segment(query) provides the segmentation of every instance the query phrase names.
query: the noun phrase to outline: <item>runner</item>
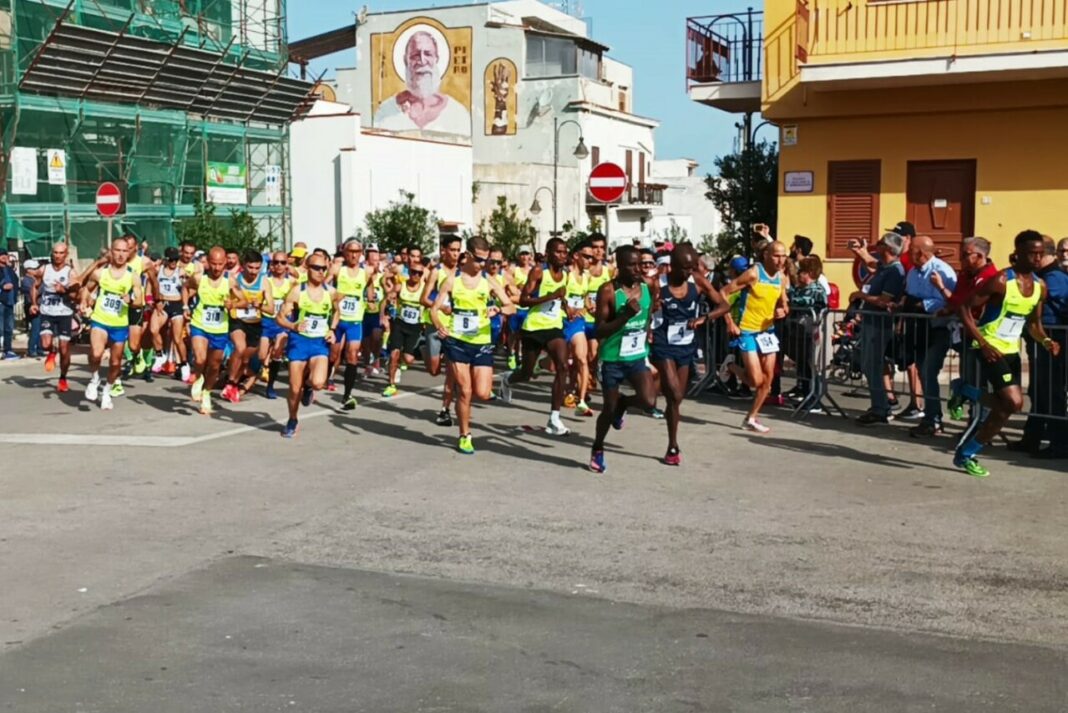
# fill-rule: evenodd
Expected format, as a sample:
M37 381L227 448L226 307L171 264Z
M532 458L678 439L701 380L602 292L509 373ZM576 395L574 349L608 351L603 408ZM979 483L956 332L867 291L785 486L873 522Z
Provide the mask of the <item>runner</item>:
M78 281L85 285L82 312L91 316L89 369L91 376L86 392L86 398L93 403L100 394L102 410L112 410L112 388L119 378L121 371L124 351L129 334L129 318L130 306L143 307L144 302L140 283L127 265L129 254L126 239L120 238L113 241L105 264L99 268L95 262L88 274ZM110 344L107 381L101 393L99 371L103 356ZM88 304L89 294L99 287L91 313Z
M285 438L294 438L298 429L298 413L300 405L311 406L315 391L323 389L326 383L331 346L335 339L334 328L338 328L340 322L336 303L344 298L326 283L329 261L321 255L312 254L306 262L307 283L290 291L275 319L281 327L290 331L287 348L290 385L287 397L289 419L280 435Z
M742 429L761 434L771 432L758 418L759 412L770 391L774 376L779 344L774 325L776 319L783 319L788 312L786 287L788 282L785 276L784 269L787 258L787 248L782 242L774 241L762 251L762 260L726 285L721 293L725 299L735 292L741 292L741 318L737 324L728 314L727 319L728 329L741 351L743 364L736 364L733 355L728 355L720 368L720 380L726 382L730 373L754 391L752 404L742 423Z
M424 335L424 363L429 374L434 377L441 373L442 361L442 341L437 329L431 320L430 311L445 280L456 273L461 249L461 237L454 235L442 236L440 263L427 274L422 297L422 304L425 309L424 320L426 324ZM452 401L454 386L452 372L446 371L445 384L442 399L442 408L436 417L435 423L440 426L452 426L452 420L449 410ZM445 315L447 323L449 315Z
M617 273L615 279L599 288L596 304L596 333L601 342L601 385L603 392L604 406L596 421L596 432L591 451L590 471L603 474L607 469L604 453L604 444L609 428L622 429L627 409L632 406L645 410L651 408L655 402L655 387L648 363L648 329L653 308L653 295L642 276L639 251L631 246L621 246L616 253ZM621 396L619 387L625 380L636 390L633 396Z
M243 295L246 305L232 309L230 315L229 335L233 350L229 363L229 379L221 394L224 399L236 403L254 387L262 364L266 362L269 352L268 344L262 340L262 317L265 307L273 304L269 281L262 269L262 255L258 250L248 249L242 257L242 269L234 279L238 291Z
M200 403L200 413L210 415L213 411L211 392L217 382L224 354L229 344L229 310L247 307L247 302L237 290L235 284L236 275L226 276L226 251L220 247L213 247L208 254L208 266L204 275L187 277L184 299L187 305L195 295L197 302L191 318L191 342L194 360L192 373L193 381L190 394L192 401Z
M475 236L467 240L467 252L458 275L450 275L443 284L431 310L431 318L444 344L448 359L448 367L458 390L457 413L460 435L457 447L460 453L474 454L470 424L472 397L486 402L491 397L493 376L493 346L491 342L490 308L489 302L492 295L503 313L511 313L513 306L503 288L497 283L488 279L483 270L490 252L490 245L483 237Z
M548 263L545 267L537 266L530 271L520 299L520 304L530 309L522 327L522 368L518 371L510 371L502 377L501 396L504 402L511 403L513 386L527 382L533 377L539 355L543 349L548 352L555 370L552 391L550 417L545 430L547 434L562 436L570 432L560 419L560 410L563 403L567 377L567 343L564 337L562 303L566 296L568 273L566 266L568 255L566 242L559 238L551 238L547 244L546 251Z
M487 278L501 288L511 298L510 288L515 286L511 281L511 276L503 270L504 262L503 252L499 249L491 248L485 270ZM491 342L494 347L495 352L501 344L504 326L504 316L500 311L491 309L493 313L491 317ZM499 308L495 298L491 295L490 306Z
M521 292L527 282L530 272L533 267L533 249L528 245L521 245L516 256L516 262L511 271L511 281L514 286L509 294L514 304L520 305ZM515 371L518 367L517 357L521 347L521 333L523 324L528 314L529 310L519 306L508 322L508 346L509 350L508 363L508 369Z
M184 299L182 287L186 275L180 265L180 253L178 249L171 247L166 249L162 267L157 274L156 283L159 289L159 297L156 301L151 323L158 354L152 369L155 373L173 374L180 368L183 379L188 377L189 373L186 344L184 339L187 308ZM177 355L177 367L168 357L172 350Z
M380 317L384 290L383 285L384 271L378 246L372 243L367 246L365 268L368 273L368 283L366 308L363 319L362 331L365 338L362 344L361 355L366 366L364 374L367 378L381 374L381 354L383 343L383 330Z
M53 244L50 263L45 266L40 290L32 291L31 314L41 314L41 345L48 354L44 363L45 372L51 373L55 368L57 355L60 362L60 375L57 387L59 393L69 392L68 374L71 361L70 346L75 306L73 300L79 289L79 278L69 263L69 248L65 242Z
M131 306L129 310L129 320L125 367L121 376L128 378L134 374L141 375L147 372L151 374L141 349L141 345L144 328L144 303L141 307ZM147 260L137 252L138 244L134 236L128 235L120 239L125 241L128 257L127 267L133 272L134 279L140 284L147 304L150 295L154 295L148 283L146 272ZM112 386L111 395L115 397L124 395L125 391L120 377Z
M588 266L589 279L587 287L588 291L588 297L587 302L590 307L585 317L586 323L586 334L588 345L588 358L591 390L596 388L597 376L596 364L598 360L599 341L596 336L595 313L596 298L601 286L612 280L612 270L606 259L606 237L597 231L589 236L591 259Z
M414 262L409 266L406 280L396 282L387 300L395 305L395 317L391 319L385 313L383 326L390 334L388 347L390 352L388 371L389 384L381 394L385 397L391 397L396 394L399 381L399 367L402 356L408 366L413 365L421 337L424 312L421 302L424 286L423 282L424 270L420 262Z
M570 269L568 275L565 308L567 316L564 329L570 357L569 374L571 385L563 405L575 408L575 415L581 417L593 417L593 411L586 402L590 371L588 358L587 319L591 312L588 286L590 278L587 267L593 256L590 240L580 242L572 251Z
M686 394L691 373L697 360L698 343L695 337L695 330L729 312L731 306L708 281L699 269L697 251L689 244L678 244L671 253L669 272L659 278L660 320L653 332L651 360L659 372L661 388L667 400L668 449L663 461L667 465L677 466L682 463L678 440L681 404ZM708 314L698 317L700 294L705 295L714 307Z
M1026 326L1033 339L1056 358L1060 353L1060 344L1046 335L1041 318L1044 302L1044 283L1035 277L1034 270L1041 264L1045 251L1042 234L1033 230L1025 230L1015 237L1012 267L1003 270L994 278L983 283L959 313L971 343L971 357L981 362L978 371L981 382L989 385L994 394L989 410L980 406L962 436L954 455L954 465L975 477L987 477L990 471L978 462L978 455L1000 432L1010 417L1022 409L1020 341ZM978 324L972 313L972 307L986 308Z
M184 239L180 244L179 249L180 253L178 266L185 276L192 276L196 275L202 271L202 266L199 261L195 259L198 252L195 243Z
M272 255L269 268L268 288L272 301L268 303L269 314L265 313L262 323L260 346L261 353L269 353L269 360L267 383L265 393L267 399L278 399L274 386L285 356L285 348L289 332L281 326L277 319L290 292L297 281L288 275L288 263L286 253L280 250Z
M338 295L338 300L334 339L331 344L330 365L335 366L343 355L345 361L343 403L342 410L353 411L358 403L352 392L359 374L359 364L364 320L372 272L370 268L362 266L363 245L358 239L350 239L342 245L343 262L331 271L330 278ZM329 384L332 369L328 369L327 384Z

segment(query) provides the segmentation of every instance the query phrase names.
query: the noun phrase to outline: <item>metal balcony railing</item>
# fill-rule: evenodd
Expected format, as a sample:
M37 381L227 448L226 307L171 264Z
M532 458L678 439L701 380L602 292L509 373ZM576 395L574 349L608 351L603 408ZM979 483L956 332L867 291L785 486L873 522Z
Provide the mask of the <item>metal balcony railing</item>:
M763 13L750 9L746 12L713 16L693 17L687 19L686 64L687 86L714 82L733 83L760 81L763 76Z
M658 206L663 205L663 194L667 187L665 184L641 183L629 184L625 198L625 203L635 205L653 205Z

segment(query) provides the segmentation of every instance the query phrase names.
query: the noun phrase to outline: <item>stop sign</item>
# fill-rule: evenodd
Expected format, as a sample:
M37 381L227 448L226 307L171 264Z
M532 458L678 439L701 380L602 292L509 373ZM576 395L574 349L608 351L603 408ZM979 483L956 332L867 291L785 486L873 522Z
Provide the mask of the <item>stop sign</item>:
M618 202L626 191L628 184L627 175L621 167L613 163L606 162L599 164L591 171L589 179L589 192L594 199L603 203L611 203Z
M122 196L120 188L114 183L110 182L106 182L99 185L96 195L96 207L98 212L101 216L110 218L119 213L122 207Z

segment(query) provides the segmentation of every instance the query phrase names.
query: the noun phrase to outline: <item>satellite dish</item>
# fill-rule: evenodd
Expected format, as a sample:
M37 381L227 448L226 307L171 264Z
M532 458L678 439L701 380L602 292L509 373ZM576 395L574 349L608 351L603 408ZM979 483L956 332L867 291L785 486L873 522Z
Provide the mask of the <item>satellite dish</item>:
M544 116L553 110L552 101L553 94L551 89L545 89L539 94L535 105L537 118L538 117Z

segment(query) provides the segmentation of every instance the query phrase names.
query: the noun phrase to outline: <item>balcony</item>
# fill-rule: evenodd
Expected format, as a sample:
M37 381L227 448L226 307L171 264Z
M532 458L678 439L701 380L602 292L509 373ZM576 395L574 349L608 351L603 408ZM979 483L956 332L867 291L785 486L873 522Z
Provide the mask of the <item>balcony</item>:
M663 195L668 186L664 184L644 183L633 183L628 185L627 191L623 198L621 208L626 209L627 207L640 208L663 205Z
M805 23L799 9L796 24L800 44L804 44L807 56L799 68L801 82L812 86L825 85L829 88L869 88L962 82L1017 81L1068 76L1068 13L1062 0L927 0L912 2L829 0L807 0Z
M687 23L686 62L687 90L692 100L729 112L755 112L760 110L763 48L763 13L750 11L742 13L688 18Z

